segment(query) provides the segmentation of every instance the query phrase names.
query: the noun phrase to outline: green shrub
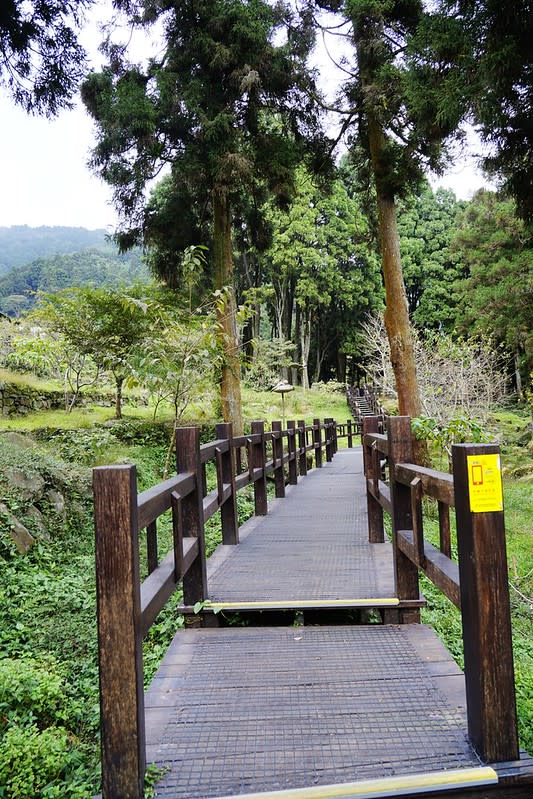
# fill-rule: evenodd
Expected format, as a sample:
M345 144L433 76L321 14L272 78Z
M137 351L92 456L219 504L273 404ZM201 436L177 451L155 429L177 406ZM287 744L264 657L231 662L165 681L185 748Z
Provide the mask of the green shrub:
M64 720L65 716L63 708L64 701L63 696L64 687L62 678L56 671L56 664L51 659L47 664L42 664L31 658L6 658L0 661L0 730L9 722L37 724L40 729Z
M90 790L88 785L76 778L77 758L67 731L60 727L51 727L41 731L34 725L22 727L15 725L8 728L0 743L0 798L5 799L87 799Z

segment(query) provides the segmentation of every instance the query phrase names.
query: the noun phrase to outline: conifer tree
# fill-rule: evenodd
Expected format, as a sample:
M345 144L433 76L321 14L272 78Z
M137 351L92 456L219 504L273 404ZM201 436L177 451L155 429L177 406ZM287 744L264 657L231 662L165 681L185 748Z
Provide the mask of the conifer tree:
M442 142L457 129L463 108L457 96L443 89L457 82L459 70L451 56L460 45L459 37L453 38L454 23L446 18L426 13L421 0L335 0L318 3L323 8L339 12L344 17L346 37L352 44L354 51L352 62L346 70L353 74L344 84L343 130L351 132L353 158L357 152L369 165L377 202L378 225L386 299L385 319L401 414L417 416L421 411L407 301L401 265L397 218L397 201L419 186L425 171L429 168L438 169L443 155Z
M221 304L218 318L224 355L221 378L221 395L224 420L233 421L237 431L242 430L238 347L236 337L232 224L233 212L246 194L260 190L271 192L283 203L290 201L296 164L303 159L315 164L324 162L325 142L317 128L317 110L304 90L311 81L304 64L313 39L308 24L294 25L289 10L281 5L272 6L262 0L165 0L156 5L147 1L140 4L137 17L143 25L164 22L164 45L162 54L152 59L145 69L127 63L124 52L111 45L108 49L109 63L103 73L91 75L83 86L82 97L98 126L99 141L93 153L93 167L113 186L115 202L123 217L117 240L124 249L152 234L158 225L153 203L148 209L144 189L165 165L170 169L163 208L174 210L168 233L181 249L195 242L202 225L208 219L212 232L215 288L230 287L227 304ZM169 280L168 268L173 259L166 259L162 276Z

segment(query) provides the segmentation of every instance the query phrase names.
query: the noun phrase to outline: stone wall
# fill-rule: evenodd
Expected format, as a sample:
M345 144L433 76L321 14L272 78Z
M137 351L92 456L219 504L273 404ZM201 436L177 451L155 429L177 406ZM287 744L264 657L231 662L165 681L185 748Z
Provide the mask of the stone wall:
M23 415L27 414L33 411L62 408L64 407L64 396L62 391L44 391L28 386L0 381L0 412L1 416Z

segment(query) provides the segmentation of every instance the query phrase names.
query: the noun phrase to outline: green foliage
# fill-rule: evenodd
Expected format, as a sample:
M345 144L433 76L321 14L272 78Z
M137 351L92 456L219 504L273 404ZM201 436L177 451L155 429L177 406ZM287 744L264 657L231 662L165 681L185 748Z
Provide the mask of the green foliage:
M6 658L0 661L0 736L7 724L35 724L41 729L65 721L64 681L56 671L57 665L52 661L41 663L31 658Z
M453 284L461 275L461 260L459 254L451 249L450 244L456 228L455 220L458 210L465 205L456 201L453 191L440 189L435 192L426 183L419 193L406 199L398 206L398 225L402 266L409 308L410 317L422 333L428 330L450 330L454 326L456 300L453 293Z
M443 423L432 417L418 417L412 419L412 430L415 437L420 440L425 440L433 442L451 457L451 449L453 444L462 443L482 443L490 441L490 434L477 420L464 416L455 416Z
M132 370L132 382L138 382L146 388L154 405L154 420L160 404L166 401L173 407L175 423L180 420L191 401L208 385L214 381L214 371L221 362L217 339L219 328L214 311L222 293L216 293L215 300L194 311L182 312L173 304L151 303L150 320L144 336L139 342L137 352L131 360Z
M339 352L350 352L352 339L363 315L380 306L382 293L377 258L368 245L369 229L359 202L351 197L342 181L336 181L327 194L314 184L310 175L300 169L297 186L298 193L288 210L280 210L271 205L267 213L272 229L272 244L264 255L265 277L272 288L266 299L270 306L278 337L283 341L291 338L291 307L295 303L298 323L294 336L297 349L296 360L302 365L304 386L310 361L317 366L313 379L324 377L322 363L336 363Z
M85 51L78 41L77 36L83 17L83 10L91 5L93 0L51 0L45 4L36 1L24 3L16 1L4 4L0 18L0 85L7 87L14 101L28 112L55 116L63 106L70 107L80 81L85 71Z
M5 358L4 363L8 368L24 372L29 372L39 377L53 377L58 378L61 366L63 360L61 342L50 337L29 334L14 336L11 341L11 350Z
M116 414L119 419L122 413L121 402L122 383L132 371L131 359L148 331L151 320L148 313L149 303L146 298L147 287L137 285L123 290L81 288L64 290L55 294L43 295L35 315L53 331L61 335L78 356L89 356L98 368L112 372L116 385Z
M531 189L533 174L533 135L530 123L533 82L530 66L530 45L533 35L533 20L529 0L519 0L513 3L513 14L508 14L505 6L493 0L481 0L462 2L455 0L441 0L440 5L449 19L455 19L459 25L461 45L454 50L453 56L456 64L469 78L462 92L470 114L482 138L488 145L483 162L485 170L501 179L504 188L517 202L520 215L530 221L533 216L533 196Z
M72 253L39 258L24 266L13 268L0 278L0 310L12 316L20 316L20 311L32 308L36 301L38 292L55 292L72 287L93 286L108 286L112 288L130 284L135 281L146 281L148 277L146 267L142 264L140 251L136 250L126 255L119 255L113 247L109 245L100 249L90 249ZM21 301L13 299L20 296L25 298L24 308L20 309ZM19 307L19 313L13 312Z
M487 334L504 345L509 352L516 353L522 366L523 375L526 380L533 365L533 239L517 216L513 201L488 191L479 191L459 217L452 245L464 270L463 278L456 286L458 299L456 324L459 330Z
M0 741L0 796L6 799L62 799L86 799L91 784L86 780L79 779L77 774L78 762L68 732L60 727L51 727L41 731L35 725L21 727L15 726L9 728Z
M280 370L287 369L293 360L294 345L290 342L284 341L278 338L270 340L259 338L254 341L253 357L246 367L245 378L245 386L262 391L267 391L273 387L279 379Z

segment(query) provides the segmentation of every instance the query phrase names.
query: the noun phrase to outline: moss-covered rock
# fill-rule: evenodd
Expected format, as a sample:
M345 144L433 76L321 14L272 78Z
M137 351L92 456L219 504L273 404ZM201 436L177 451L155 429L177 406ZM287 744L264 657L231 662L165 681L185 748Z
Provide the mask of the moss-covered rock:
M26 554L37 540L45 541L62 535L63 531L76 522L84 511L84 503L91 497L90 470L64 462L42 449L31 438L19 435L1 434L0 440L0 540L4 550Z

